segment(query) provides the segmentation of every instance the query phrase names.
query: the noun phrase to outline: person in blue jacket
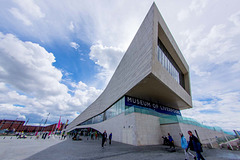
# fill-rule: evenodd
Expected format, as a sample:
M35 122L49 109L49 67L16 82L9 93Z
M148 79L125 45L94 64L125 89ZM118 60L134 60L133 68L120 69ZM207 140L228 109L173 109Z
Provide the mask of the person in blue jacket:
M191 131L188 131L189 137L190 135L189 140L188 146L186 150L187 151L188 151L188 147L189 148L194 151L196 152L197 158L198 160L203 159L201 160L205 160L203 156L202 157L201 152L203 152L202 147L202 145L198 139L198 138L193 135Z
M170 148L176 149L175 148L174 141L171 135L169 134L171 133L168 133L168 137Z
M182 133L179 133L179 134L181 137L181 147L183 148L185 155L186 159L184 160L189 160L189 156L190 156L196 160L196 158L191 152L186 150L188 146L187 140L186 139Z

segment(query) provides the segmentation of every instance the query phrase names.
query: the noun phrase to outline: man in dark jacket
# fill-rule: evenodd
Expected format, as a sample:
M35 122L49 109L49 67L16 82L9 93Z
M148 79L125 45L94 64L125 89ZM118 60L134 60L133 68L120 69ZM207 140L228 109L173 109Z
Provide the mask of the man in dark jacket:
M113 133L110 133L109 138L109 143L111 146L112 134Z
M188 148L189 148L194 151L196 152L197 158L198 160L203 159L201 160L205 160L203 156L202 157L201 152L203 152L202 147L202 145L198 139L198 138L193 135L191 131L188 131L188 133L190 137L189 136L189 141L188 146L186 150L187 152Z
M104 144L107 138L107 136L106 129L102 135L102 148L104 148Z

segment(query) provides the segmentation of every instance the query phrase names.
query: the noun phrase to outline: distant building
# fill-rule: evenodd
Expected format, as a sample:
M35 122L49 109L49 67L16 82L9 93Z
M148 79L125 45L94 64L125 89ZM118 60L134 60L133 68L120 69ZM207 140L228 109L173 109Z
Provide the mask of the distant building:
M23 125L24 125L25 121L13 120L0 120L0 130L6 129L10 131L17 131L21 130Z
M13 120L0 120L0 130L5 130L13 132L22 132L22 131L26 133L34 133L38 131L39 132L46 132L55 131L57 124L58 123L46 126L36 126L28 125L24 125L25 123L25 121ZM61 124L60 130L57 131L61 131L63 129L64 125L65 124Z

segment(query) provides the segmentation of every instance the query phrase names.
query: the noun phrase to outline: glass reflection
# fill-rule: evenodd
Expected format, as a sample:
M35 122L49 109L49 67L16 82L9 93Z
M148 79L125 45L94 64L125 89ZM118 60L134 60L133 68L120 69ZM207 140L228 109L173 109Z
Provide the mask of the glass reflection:
M105 120L109 119L118 115L124 112L125 110L125 97L123 97L104 112L98 115L93 117L82 123L79 125L85 125L99 123Z
M159 39L158 44L158 60L162 65L171 75L184 89L184 80L183 82L184 77L183 73L180 70L176 64L173 59L170 55L165 47L161 41Z

